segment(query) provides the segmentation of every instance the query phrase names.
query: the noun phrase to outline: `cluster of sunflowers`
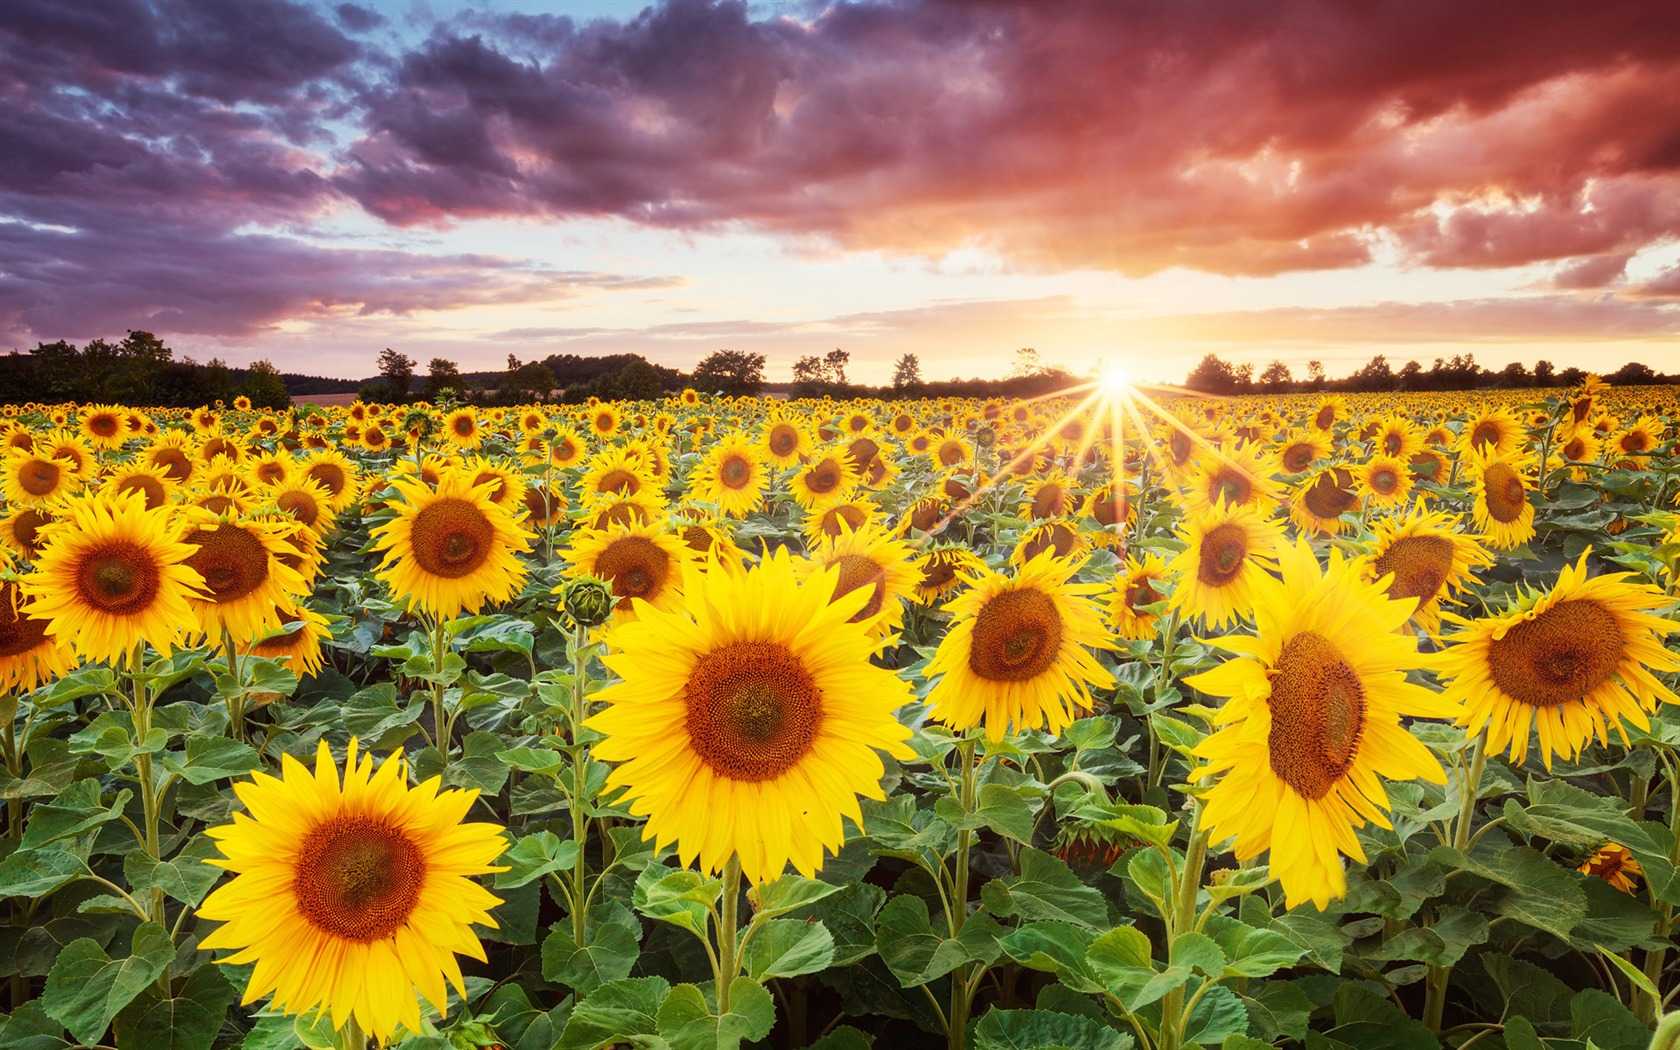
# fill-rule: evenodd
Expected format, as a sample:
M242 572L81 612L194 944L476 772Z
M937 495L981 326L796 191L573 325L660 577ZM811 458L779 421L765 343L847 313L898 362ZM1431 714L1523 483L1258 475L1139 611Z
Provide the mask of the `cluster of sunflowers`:
M170 946L191 915L245 1002L309 1018L339 1047L438 1034L456 996L456 1045L503 1039L456 956L489 962L477 931L497 927L498 891L543 885L567 916L543 947L542 975L575 991L546 1045L604 1046L666 1031L588 1014L589 993L632 983L639 913L697 935L713 980L687 1019L732 1046L770 1034L744 1017L770 979L802 976L761 956L835 886L816 881L863 842L916 875L870 922L908 922L928 950L883 941L874 949L904 989L921 988L950 1047L1014 1038L1010 1009L971 1019L999 959L1052 974L1152 1050L1267 1032L1204 1017L1248 971L1225 936L1236 927L1279 940L1288 966L1307 955L1310 936L1284 920L1372 897L1348 872L1401 824L1429 827L1463 865L1502 821L1545 835L1532 817L1480 813L1533 757L1547 772L1647 742L1622 823L1643 830L1659 762L1672 792L1680 777L1659 712L1680 659L1670 648L1677 554L1671 393L1609 389L1592 380L1570 392L1214 400L1084 388L1039 401L800 402L683 394L660 404L295 407L7 406L0 420L0 715L10 804L0 892L31 900L79 879L114 889L119 911ZM123 888L92 855L38 833L41 768L93 753L121 770L85 790L132 781L116 808L147 871L189 856L235 876L191 896L154 877ZM1581 874L1629 894L1680 846L1558 835ZM1655 912L1633 962L1615 955L1639 1020L1663 1007L1673 887L1648 887ZM104 1012L77 1009L69 978L48 974L41 1024L95 1043L154 979L172 1002L167 964ZM384 679L397 717L309 725L301 696L346 703L357 682ZM1096 919L1070 864L1122 882L1150 906L1105 933ZM1442 1033L1457 952L1418 954L1422 1028ZM568 818L554 823L496 798L513 773L549 782ZM248 775L219 810L179 792ZM1076 960L1033 940L1074 928ZM13 1018L32 1001L26 974L13 973ZM1226 963L1192 962L1194 936ZM63 879L15 878L64 863Z

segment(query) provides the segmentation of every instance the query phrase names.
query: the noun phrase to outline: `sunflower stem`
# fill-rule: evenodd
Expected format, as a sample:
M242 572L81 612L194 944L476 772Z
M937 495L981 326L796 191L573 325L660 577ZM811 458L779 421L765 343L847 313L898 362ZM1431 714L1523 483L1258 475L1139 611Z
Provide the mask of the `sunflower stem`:
M739 970L737 947L738 910L740 894L741 868L738 854L732 853L724 869L720 920L718 932L718 973L714 984L719 1017L728 1014L731 1006L731 985Z
M966 734L958 743L961 760L959 799L965 827L959 833L956 851L954 885L948 922L953 937L959 936L967 918L972 832L966 826L968 816L974 811L976 791L976 738ZM966 1040L966 1029L972 997L972 987L969 978L971 964L966 964L951 974L951 1001L947 1022L949 1050L962 1050Z
M1201 826L1202 805L1192 796L1190 832L1183 865L1179 871L1170 915L1166 916L1169 942L1181 934L1195 928L1198 919L1197 902L1206 864L1209 832ZM1156 1043L1163 1050L1176 1050L1180 1046L1187 1021L1199 998L1185 1004L1185 986L1181 985L1168 993L1163 1000L1159 1038Z
M572 918L574 942L581 948L586 944L587 926L587 854L588 819L585 809L585 795L587 784L587 753L581 742L586 703L586 651L587 628L580 623L574 627L572 642L573 684L573 707L571 721L571 740L573 787L570 802L573 838L579 848L573 870L573 911Z
M1665 761L1664 765L1670 789L1670 828L1671 838L1680 831L1680 773L1673 764ZM1662 989L1662 975L1667 963L1667 947L1646 949L1644 973L1655 988ZM1635 987L1634 994L1634 1012L1641 1021L1648 1024L1655 1023L1663 1003ZM1655 936L1666 943L1672 928L1673 906L1664 902L1659 904ZM1670 861L1675 862L1680 856L1680 840L1675 840L1671 852Z
M338 1050L366 1050L368 1039L353 1015L336 1034L335 1041Z
M447 652L444 637L445 621L439 616L433 620L432 640L434 680L432 684L433 690L433 714L435 743L441 755L443 766L447 769L452 733L452 727L447 718L445 708L445 688L443 677Z
M1480 783L1485 771L1487 759L1487 742L1485 732L1477 735L1473 745L1470 765L1462 780L1460 806L1453 830L1453 848L1462 853L1469 848ZM1426 976L1426 994L1423 1020L1428 1029L1435 1033L1440 1033L1450 981L1452 966L1430 966Z
M227 705L230 722L230 732L235 740L243 740L245 736L244 729L244 699L243 684L238 654L230 630L224 626L222 633L222 642L232 682L231 690L228 696Z

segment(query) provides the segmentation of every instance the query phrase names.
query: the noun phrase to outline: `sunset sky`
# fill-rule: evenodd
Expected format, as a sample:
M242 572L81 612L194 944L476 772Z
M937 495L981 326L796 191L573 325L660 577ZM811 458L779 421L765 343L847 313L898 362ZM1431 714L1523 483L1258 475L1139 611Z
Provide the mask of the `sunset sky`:
M815 3L426 2L298 3L276 0L7 0L0 4L0 350L152 329L183 354L344 377L368 376L382 346L484 369L554 353L634 352L682 369L717 347L763 351L775 380L802 354L848 349L855 379L883 382L897 354L917 352L929 378L1003 374L1021 345L1077 372L1116 361L1141 378L1177 381L1204 352L1257 363L1319 359L1336 375L1381 352L1396 365L1469 351L1491 368L1516 359L1611 370L1631 358L1680 371L1680 3L1526 3L1162 0Z

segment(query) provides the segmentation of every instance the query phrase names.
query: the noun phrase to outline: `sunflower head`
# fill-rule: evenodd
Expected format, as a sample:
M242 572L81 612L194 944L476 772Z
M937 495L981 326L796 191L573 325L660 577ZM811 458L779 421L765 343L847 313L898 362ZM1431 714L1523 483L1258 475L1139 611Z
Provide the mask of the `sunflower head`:
M633 616L638 600L662 608L670 608L677 602L685 564L690 560L691 551L682 540L662 525L615 524L603 529L582 529L574 531L564 557L578 572L596 577L608 583L617 602L617 616L624 619Z
M507 509L490 499L493 482L477 486L465 469L447 470L435 489L415 480L398 480L391 482L401 499L395 518L374 530L375 547L385 553L378 574L403 601L434 616L449 619L464 610L475 613L487 602L504 602L511 598L523 583L527 570L517 555L529 549L532 536Z
M1222 504L1186 519L1178 531L1186 548L1169 563L1169 571L1176 581L1170 607L1188 616L1197 617L1209 628L1220 629L1253 610L1258 595L1257 587L1264 578L1283 536L1279 525L1249 509Z

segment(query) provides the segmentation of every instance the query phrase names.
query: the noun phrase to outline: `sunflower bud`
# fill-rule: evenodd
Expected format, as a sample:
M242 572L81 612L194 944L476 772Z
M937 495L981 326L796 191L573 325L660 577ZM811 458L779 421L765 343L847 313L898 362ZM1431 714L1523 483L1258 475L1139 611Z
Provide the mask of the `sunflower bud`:
M597 626L605 622L613 613L615 602L611 589L605 581L591 577L582 577L566 583L563 593L562 606L565 612L580 625L587 627Z

